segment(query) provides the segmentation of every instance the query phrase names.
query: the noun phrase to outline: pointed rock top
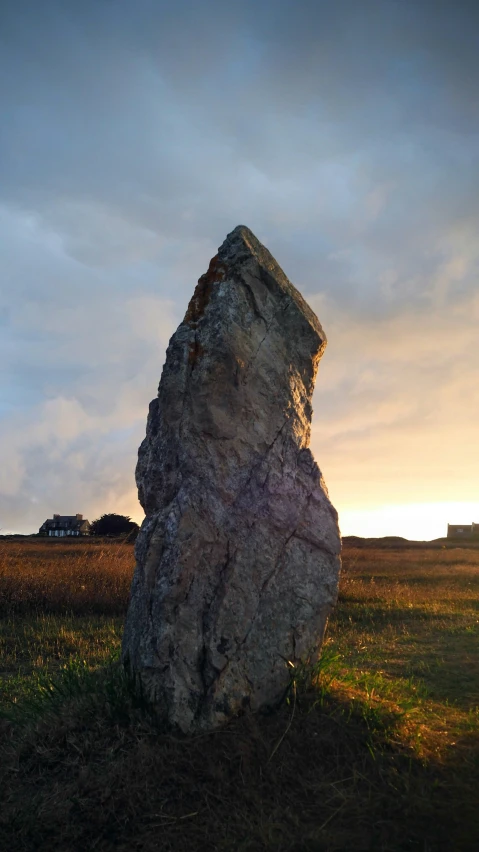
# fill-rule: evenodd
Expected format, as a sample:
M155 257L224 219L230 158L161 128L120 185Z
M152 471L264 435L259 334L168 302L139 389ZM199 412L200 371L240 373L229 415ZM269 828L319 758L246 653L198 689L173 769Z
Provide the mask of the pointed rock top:
M233 231L229 233L219 250L219 258L223 261L231 263L234 262L243 262L252 256L265 268L269 270L274 277L283 278L287 278L274 258L268 250L257 238L249 228L243 225L238 225Z
M264 246L247 226L239 225L229 233L218 251L217 261L232 271L236 268L251 260L255 260L269 278L274 280L280 288L288 294L318 333L326 344L326 335L316 315L303 298L300 293L289 280L269 250Z

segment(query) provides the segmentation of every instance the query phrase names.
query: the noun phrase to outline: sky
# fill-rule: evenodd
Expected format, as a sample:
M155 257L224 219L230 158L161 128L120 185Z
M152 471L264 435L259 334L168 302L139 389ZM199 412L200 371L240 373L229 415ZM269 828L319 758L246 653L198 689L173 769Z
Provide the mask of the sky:
M280 0L174 0L2 0L0 16L0 532L34 532L54 512L95 518L108 511L143 519L133 478L138 446L144 436L148 403L156 394L168 341L182 318L195 285L225 237L237 224L246 224L267 247L319 316L329 341L317 378L311 446L339 513L341 533L430 539L446 534L446 524L479 522L479 287L479 4L474 0Z

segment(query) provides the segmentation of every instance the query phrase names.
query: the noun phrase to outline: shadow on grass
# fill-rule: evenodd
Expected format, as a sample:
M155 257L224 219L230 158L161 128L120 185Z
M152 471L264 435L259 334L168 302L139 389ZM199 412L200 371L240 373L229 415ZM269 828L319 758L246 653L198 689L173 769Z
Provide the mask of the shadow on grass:
M423 685L430 697L468 711L479 706L479 625L471 625L471 619L459 613L432 613L419 607L385 610L379 601L375 605L355 607L348 600L348 607L335 613L335 633L344 639L345 631L362 629L374 636L377 655L372 647L366 656L360 648L349 652L345 657L348 663L360 662L362 668L376 671L379 660L383 670L396 679L407 679L411 676L420 677ZM382 637L381 631L391 630L393 634ZM389 645L386 655L383 649Z
M477 739L471 736L455 746L442 765L422 762L399 740L399 716L355 701L340 700L325 688L298 686L287 702L272 715L245 715L216 732L187 738L166 732L152 718L117 663L93 673L78 665L65 671L63 678L17 708L12 717L3 719L3 757L0 763L0 788L3 798L0 822L0 847L6 849L41 850L129 850L176 852L199 850L276 850L280 852L334 852L363 850L441 852L477 850L479 841L474 792L479 776Z

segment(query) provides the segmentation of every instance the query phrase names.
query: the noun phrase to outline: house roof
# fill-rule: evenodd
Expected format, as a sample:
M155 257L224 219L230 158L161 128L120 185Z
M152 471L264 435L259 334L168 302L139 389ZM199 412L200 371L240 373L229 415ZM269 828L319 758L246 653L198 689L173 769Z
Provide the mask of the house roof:
M54 518L48 519L43 523L42 528L49 529L47 528L64 529L79 529L85 525L91 526L88 520L74 516L62 516L60 515Z

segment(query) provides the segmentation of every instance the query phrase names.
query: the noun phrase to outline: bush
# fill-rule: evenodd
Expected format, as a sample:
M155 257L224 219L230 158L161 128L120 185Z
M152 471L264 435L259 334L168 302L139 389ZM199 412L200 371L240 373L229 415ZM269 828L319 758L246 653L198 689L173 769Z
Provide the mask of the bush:
M120 515L115 513L104 514L99 518L93 521L90 528L90 534L96 536L101 536L114 537L123 536L132 541L136 539L139 531L139 527L137 523L131 520L129 516Z

